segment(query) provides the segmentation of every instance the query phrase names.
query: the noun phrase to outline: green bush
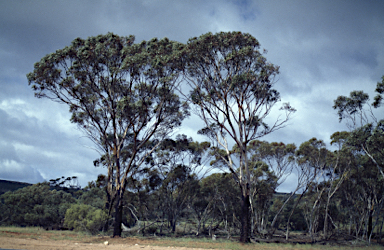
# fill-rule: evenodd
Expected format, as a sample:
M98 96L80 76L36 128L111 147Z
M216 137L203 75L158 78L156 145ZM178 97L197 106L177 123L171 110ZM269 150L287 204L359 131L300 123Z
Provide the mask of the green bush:
M26 187L13 192L8 192L0 196L1 204L1 224L6 225L31 226L38 226L51 229L56 229L61 228L67 208L69 208L71 203L75 203L75 199L69 194L63 191L51 190L48 183L40 183Z
M77 231L86 231L92 233L90 234L95 234L101 230L107 218L107 214L105 211L96 208L89 205L83 204L73 204L66 212L64 221L64 225L70 229L73 229Z

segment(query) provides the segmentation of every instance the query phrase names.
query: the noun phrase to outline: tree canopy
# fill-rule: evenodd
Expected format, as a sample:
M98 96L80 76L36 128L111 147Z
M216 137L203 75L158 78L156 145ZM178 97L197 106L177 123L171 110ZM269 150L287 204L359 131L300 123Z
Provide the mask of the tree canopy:
M161 140L167 136L176 127L180 126L182 120L189 114L187 104L180 101L174 90L178 83L179 61L174 59L174 53L182 48L179 43L170 41L166 38L161 40L155 39L134 44L134 36L122 37L110 33L84 39L76 38L71 45L46 56L34 65L34 71L28 74L28 80L38 98L48 98L58 102L67 104L72 114L71 121L79 126L93 142L101 156L100 162L107 166L109 183L108 190L109 209L116 203L115 230L114 235L121 236L121 201L127 182L127 177L135 172L144 161L148 152L153 151Z

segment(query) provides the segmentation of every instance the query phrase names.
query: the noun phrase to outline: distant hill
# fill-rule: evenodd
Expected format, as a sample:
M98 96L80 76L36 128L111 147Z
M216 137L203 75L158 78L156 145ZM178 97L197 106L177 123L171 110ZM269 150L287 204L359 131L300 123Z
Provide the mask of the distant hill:
M18 182L16 181L0 180L0 195L8 191L14 191L18 189L26 187L31 185L33 184L28 183Z

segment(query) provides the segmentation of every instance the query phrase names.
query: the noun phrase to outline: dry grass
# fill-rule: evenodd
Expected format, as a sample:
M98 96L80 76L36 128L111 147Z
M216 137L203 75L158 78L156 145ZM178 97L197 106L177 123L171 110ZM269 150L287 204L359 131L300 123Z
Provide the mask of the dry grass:
M0 236L31 239L50 240L66 240L87 243L101 243L107 240L113 244L134 244L158 246L183 247L192 248L215 249L223 249L246 250L250 249L265 250L290 249L322 250L323 249L337 250L350 249L384 249L382 246L369 246L361 244L360 245L340 246L310 244L302 245L285 244L281 243L270 243L242 244L235 241L219 239L215 241L207 238L191 238L179 237L175 238L171 237L140 237L112 238L103 235L93 236L80 232L53 230L47 231L41 228L33 227L0 227Z
M14 237L21 238L41 239L62 240L77 240L77 241L88 238L89 236L82 232L67 231L55 230L46 230L42 228L38 227L15 227L0 227L0 236Z
M328 244L324 245L308 244L295 244L273 243L258 243L242 244L236 241L224 240L219 239L213 242L212 240L208 239L179 238L160 238L152 242L152 245L163 246L183 247L192 248L217 249L249 250L253 249L262 250L295 249L318 250L333 250L368 249L384 249L384 247L380 246L353 245L349 246L333 246Z

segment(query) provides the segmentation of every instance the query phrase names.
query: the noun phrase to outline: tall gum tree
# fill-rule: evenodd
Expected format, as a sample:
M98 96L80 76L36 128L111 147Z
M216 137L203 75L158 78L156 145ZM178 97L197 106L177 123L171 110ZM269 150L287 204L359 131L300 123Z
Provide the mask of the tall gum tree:
M241 190L241 242L250 242L250 184L251 180L248 165L248 155L247 146L250 142L285 126L291 115L295 110L287 103L283 104L281 110L285 112L283 116L279 116L273 123L267 124L265 120L270 114L274 105L280 101L280 94L273 88L275 76L279 73L279 67L269 63L259 50L260 46L258 41L249 34L244 34L240 32L223 32L215 34L209 33L190 39L185 47L183 55L186 65L184 77L191 90L188 98L194 105L196 114L202 119L206 126L201 132L209 137L217 148L224 150L225 154L220 154L225 162L228 169L234 176ZM231 157L230 147L235 144L239 150L239 159L235 162Z
M307 210L306 217L307 223L311 237L312 241L314 241L314 234L316 230L318 222L318 211L320 206L322 194L325 189L320 183L325 177L326 157L328 152L323 141L315 138L314 138L302 143L299 148L296 152L297 162L300 165L304 165L308 171L310 180L307 184L304 191L312 191L314 194L313 199L309 198L305 200Z
M339 121L346 121L346 125L351 131L350 135L346 143L356 148L360 148L373 162L376 166L382 178L384 178L383 163L383 157L384 153L382 145L384 141L384 119L378 120L375 116L368 101L370 96L362 91L352 91L349 96L338 96L334 103L333 108L338 111ZM382 94L384 91L384 76L382 82L378 82L376 90L378 93L374 98L372 105L376 108L380 107L382 104Z
M68 105L72 114L71 122L75 123L93 142L101 156L96 162L103 163L108 169L108 181L107 192L108 200L107 207L111 213L114 206L114 229L113 236L121 236L121 228L124 191L129 177L137 172L145 159L174 128L181 125L181 121L188 115L187 104L180 101L174 90L179 81L178 74L181 66L173 53L182 48L180 44L166 39L155 39L134 44L134 36L122 37L109 33L85 39L78 38L73 41L71 45L46 56L34 65L34 71L27 75L29 84L38 98L48 98L54 101Z
M383 165L384 153L383 147L384 141L384 121L381 117L379 121L374 114L369 103L369 95L361 91L352 91L349 96L338 96L334 103L333 108L338 111L339 121L346 121L346 125L351 130L345 142L345 144L361 153L368 157L378 171L375 181L381 182L384 178L384 163ZM374 192L374 188L368 188L370 195L366 195L367 197L369 210L368 215L367 237L370 242L373 232L372 228L373 226L372 218L375 211L380 211L383 205L383 197L375 206ZM377 93L372 104L373 108L378 108L382 106L383 102L384 84L384 75L381 82L378 82L375 90ZM361 165L368 169L372 165L361 156L359 161ZM364 180L364 178L360 178L360 180ZM370 186L368 182L366 186ZM371 170L366 172L373 172Z

